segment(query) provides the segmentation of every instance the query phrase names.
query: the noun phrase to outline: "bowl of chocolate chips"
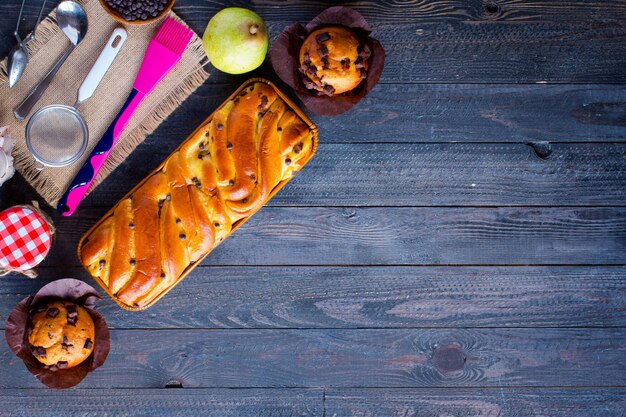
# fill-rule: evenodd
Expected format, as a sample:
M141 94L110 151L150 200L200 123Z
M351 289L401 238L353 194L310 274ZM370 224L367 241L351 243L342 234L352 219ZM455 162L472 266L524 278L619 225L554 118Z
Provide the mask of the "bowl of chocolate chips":
M319 114L330 116L340 114L350 109L369 93L379 80L384 66L385 53L380 43L369 35L372 30L362 16L355 9L336 5L325 10L305 26L296 23L286 28L279 36L272 48L271 55L272 65L281 79L293 88L306 107Z
M138 25L151 23L159 19L169 12L175 3L175 0L100 0L101 5L111 17L120 22L126 24L136 24Z

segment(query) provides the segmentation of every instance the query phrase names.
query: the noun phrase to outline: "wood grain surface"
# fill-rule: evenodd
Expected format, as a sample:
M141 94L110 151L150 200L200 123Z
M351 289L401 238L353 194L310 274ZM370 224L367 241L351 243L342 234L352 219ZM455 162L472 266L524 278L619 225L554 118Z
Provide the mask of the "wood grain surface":
M491 327L626 327L626 267L353 267L214 267L202 265L167 295L167 302L159 303L142 313L129 312L121 309L107 296L97 305L111 328L154 328L156 321L161 328L384 328ZM35 291L42 284L63 276L81 277L93 284L82 268L39 268L41 283L13 276L4 278L0 290L0 329L15 304Z
M51 417L55 416L74 417L84 416L95 417L125 416L140 417L153 417L157 415L164 415L171 417L283 417L323 416L323 391L319 389L139 389L128 390L120 389L96 390L82 389L72 390L72 395L57 391L34 389L9 389L0 391L0 417Z
M174 417L195 417L199 415L211 417L283 417L308 416L312 417L333 416L341 417L382 415L392 417L410 416L425 417L436 415L456 416L477 415L488 417L498 417L504 415L548 417L598 417L622 417L626 401L624 389L573 389L551 388L517 389L444 389L440 388L418 389L332 389L317 389L148 389L126 390L120 389L100 390L76 389L71 397L54 391L26 389L6 389L0 395L0 417L47 417L60 415L74 417L88 415L92 417L127 416L150 417L162 413Z
M325 415L339 417L358 416L417 417L444 416L473 416L490 417L513 416L556 417L598 417L622 417L626 408L626 392L623 388L613 389L568 389L550 388L548 389L427 389L332 389L325 393Z
M272 208L266 207L254 215L247 223L228 238L205 259L204 264L213 266L248 265L521 265L527 264L574 265L626 264L626 207L590 208L497 208L323 207ZM79 266L76 249L80 237L104 214L103 210L84 207L79 216L68 218L54 217L58 228L66 232L58 236L56 244L43 266Z
M273 387L497 387L558 386L565 387L588 386L606 387L626 385L626 375L623 371L626 329L560 329L496 328L486 329L442 328L438 329L277 329L221 330L187 329L111 330L111 343L113 347L105 364L89 375L81 384L81 388L162 388L175 381L184 387L227 387L250 388ZM4 376L0 383L0 388L36 388L41 384L28 373L22 362L3 343L0 347L0 371Z
M354 110L335 117L326 117L309 114L319 129L322 143L360 143L381 142L387 143L444 142L509 142L526 143L539 141L556 142L625 142L626 85L575 84L380 84ZM175 142L183 139L239 86L235 83L212 85L208 88L202 88L183 103L181 111L173 114L159 129L161 139ZM262 74L284 87L284 91L294 97L293 92L268 71Z
M174 9L200 35L212 15L227 6L252 8L264 18L272 41L292 22L306 23L326 7L343 4L361 11L387 52L385 70L377 87L351 111L333 118L307 113L320 129L320 148L313 161L266 206L153 308L139 314L123 311L107 297L97 305L112 329L112 351L104 366L89 375L76 390L47 391L0 342L0 416L286 416L354 417L487 416L614 417L626 415L626 63L626 1L618 0L564 2L556 0L396 0L336 2L329 0L178 0ZM0 330L15 304L55 278L76 277L94 285L75 257L76 244L84 232L187 137L231 92L252 75L271 79L297 101L295 95L274 73L268 58L259 69L244 75L226 75L209 66L212 76L85 201L73 218L62 218L47 207L60 233L36 280L13 276L0 278ZM0 3L0 57L14 46L13 30L21 1L7 0ZM0 189L0 210L38 197L19 175ZM40 3L26 2L24 30L34 23Z

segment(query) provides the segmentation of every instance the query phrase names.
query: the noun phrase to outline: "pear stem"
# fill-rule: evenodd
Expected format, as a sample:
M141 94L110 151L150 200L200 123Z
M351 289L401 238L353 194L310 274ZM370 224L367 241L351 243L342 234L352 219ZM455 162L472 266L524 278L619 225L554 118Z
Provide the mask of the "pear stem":
M259 26L256 24L254 24L250 26L249 30L250 34L254 35L255 34L258 32Z

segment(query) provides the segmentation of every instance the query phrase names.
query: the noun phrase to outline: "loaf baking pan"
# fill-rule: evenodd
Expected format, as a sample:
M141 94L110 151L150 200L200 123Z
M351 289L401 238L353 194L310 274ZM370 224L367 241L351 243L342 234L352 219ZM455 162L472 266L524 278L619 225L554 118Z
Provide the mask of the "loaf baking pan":
M285 104L287 108L295 113L310 130L312 139L312 149L309 155L307 156L302 165L306 165L310 159L316 152L318 144L318 135L317 128L303 112L282 92L272 83L267 80L259 78L252 78L244 83L235 91L184 141L179 146L172 154L178 151L184 146L187 141L191 140L198 135L200 131L206 130L206 126L210 123L217 112L228 103L233 100L245 89L255 83L264 83L271 87ZM219 242L215 247L197 261L188 265L180 276L171 286L167 288L147 304L142 306L130 306L118 299L111 291L108 285L98 276L92 276L104 290L122 308L131 311L143 310L150 307L181 281L219 245ZM117 203L96 223L83 235L78 245L77 251L80 262L84 265L81 253L82 247L93 232L114 213L115 209L119 203ZM137 191L146 181L165 167L166 162L170 156L123 197L120 201L124 201ZM263 206L284 186L288 183L291 178L287 178L279 182L269 194ZM230 235L245 223L254 213L233 223Z

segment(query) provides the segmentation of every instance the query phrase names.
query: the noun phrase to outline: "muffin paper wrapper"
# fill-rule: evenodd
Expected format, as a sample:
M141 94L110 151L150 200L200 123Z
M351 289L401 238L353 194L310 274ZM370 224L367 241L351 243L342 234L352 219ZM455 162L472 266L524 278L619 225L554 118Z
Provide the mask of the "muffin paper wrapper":
M347 111L355 105L372 90L379 80L384 67L385 52L381 44L376 40L370 37L371 29L361 14L352 8L341 6L329 7L303 27L300 23L295 23L288 27L282 32L274 43L271 50L271 59L274 70L283 81L293 88L306 107L318 114L328 116L338 115ZM356 89L344 94L333 96L319 96L313 91L306 88L302 79L302 74L297 70L300 66L299 57L300 48L304 40L310 33L319 28L331 25L341 25L352 29L360 39L369 45L371 52L367 77Z
M50 283L39 290L34 296L30 296L18 303L9 316L6 325L5 336L10 349L22 360L29 371L45 385L51 388L68 388L79 384L87 374L102 365L105 361L110 349L110 336L107 324L103 316L94 310L95 304L100 298L96 290L84 282L74 279L62 279ZM30 310L37 305L46 303L54 300L70 301L85 308L92 317L95 327L94 351L83 363L72 368L54 371L47 368L32 355L28 340L28 331Z

